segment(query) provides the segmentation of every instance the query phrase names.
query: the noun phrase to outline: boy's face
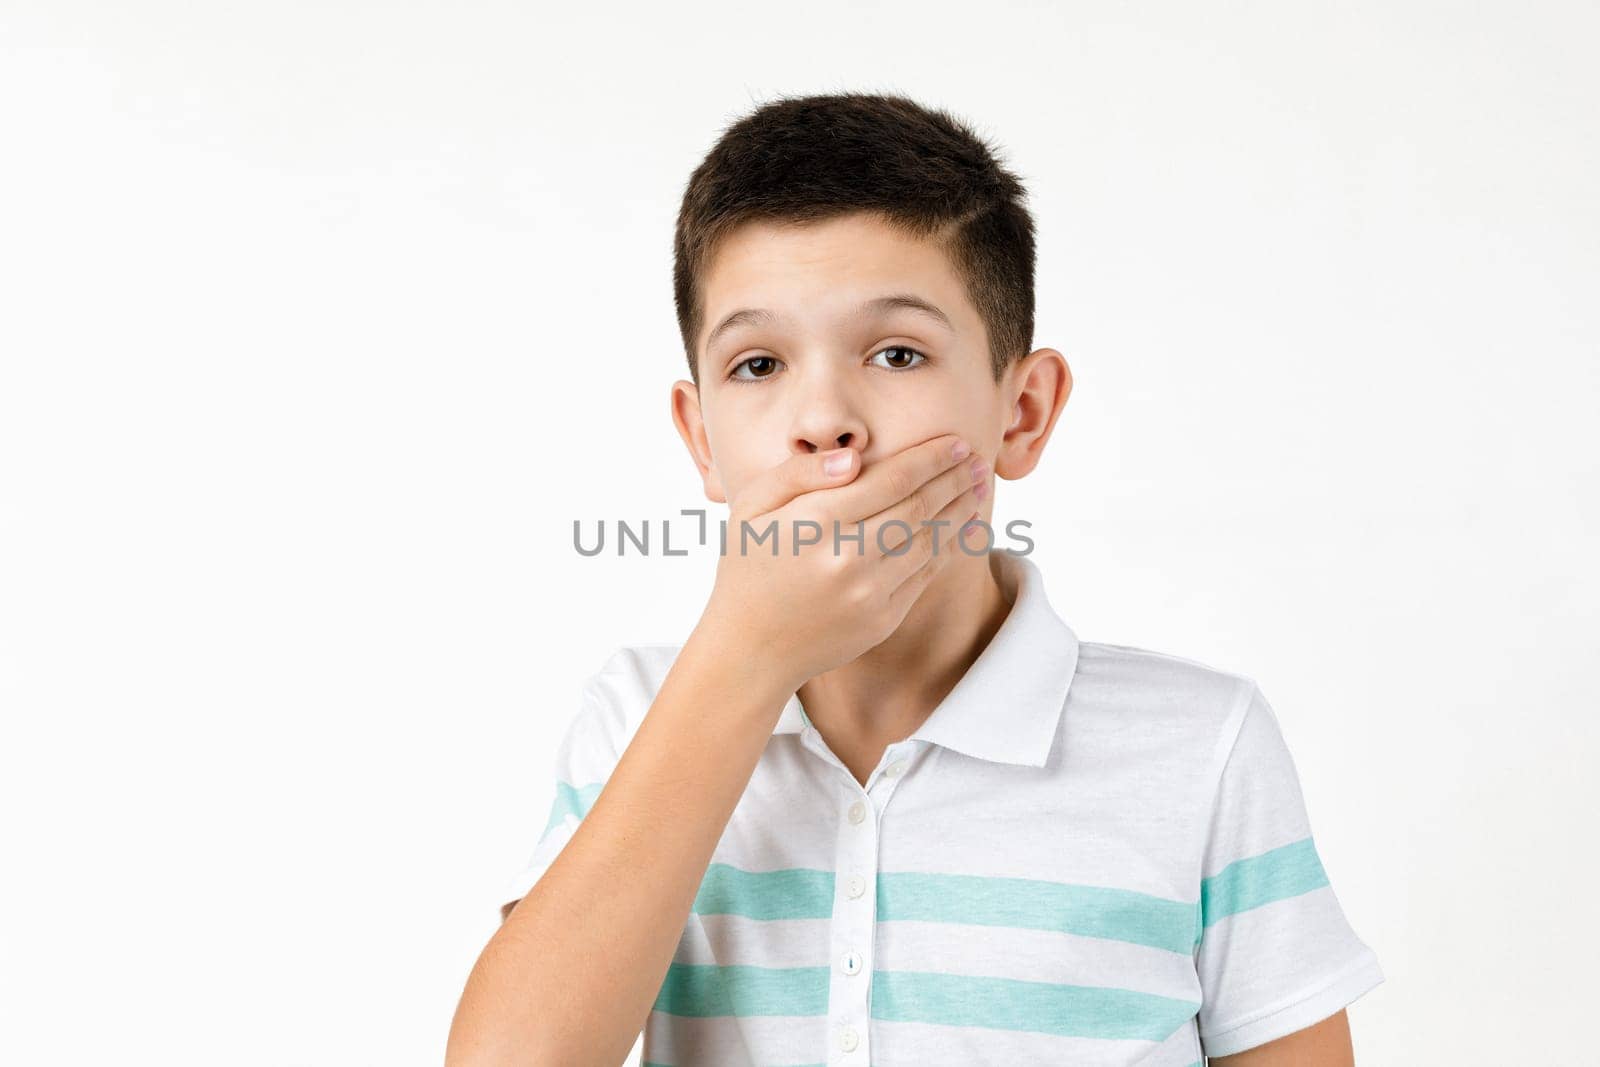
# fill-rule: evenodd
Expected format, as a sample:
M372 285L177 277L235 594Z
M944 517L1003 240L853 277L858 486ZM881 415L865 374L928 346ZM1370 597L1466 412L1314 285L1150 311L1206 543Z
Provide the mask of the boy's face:
M895 230L873 214L859 213L797 226L749 222L725 237L703 278L704 324L696 340L700 384L674 383L674 421L698 463L709 499L725 503L753 477L796 454L847 446L861 451L863 468L911 445L945 433L961 434L1004 477L1019 477L1033 466L1071 381L1059 353L1041 348L995 383L984 325L942 249ZM1053 355L1064 383L1039 435L1028 433L1025 411L1042 392L1028 387L1029 367ZM885 300L909 297L933 306L935 313ZM1008 432L1020 427L1022 440L1008 443ZM982 502L985 519L993 500L992 492Z

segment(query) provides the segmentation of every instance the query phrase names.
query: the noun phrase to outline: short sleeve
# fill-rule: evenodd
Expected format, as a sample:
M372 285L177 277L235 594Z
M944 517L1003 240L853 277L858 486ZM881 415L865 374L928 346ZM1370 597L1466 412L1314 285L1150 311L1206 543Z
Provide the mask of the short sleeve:
M505 885L501 895L501 909L521 899L553 863L591 808L620 758L619 716L608 698L609 689L605 684L605 668L583 683L577 712L569 722L558 748L547 781L548 809L532 854L522 869Z
M1358 937L1343 913L1316 850L1298 776L1275 714L1252 682L1223 735L1237 727L1223 763L1209 825L1202 868L1200 934L1196 960L1203 995L1197 1023L1207 1056L1228 1055L1272 1041L1328 1018L1384 980L1375 952Z

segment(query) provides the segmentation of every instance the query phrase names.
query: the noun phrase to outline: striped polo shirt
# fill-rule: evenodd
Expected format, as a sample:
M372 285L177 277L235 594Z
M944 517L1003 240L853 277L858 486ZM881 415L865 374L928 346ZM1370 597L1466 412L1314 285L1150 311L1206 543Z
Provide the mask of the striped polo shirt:
M1045 1063L1185 1067L1271 1041L1332 1015L1384 979L1374 952L1352 931L1319 860L1294 766L1273 711L1250 679L1151 651L1079 641L1048 603L1036 563L1023 556L995 550L990 564L1012 604L1000 630L952 691L911 735L888 746L864 787L828 747L795 695L787 704L713 855L644 1030L643 1062L671 1067L923 1067ZM553 804L541 839L502 899L518 900L549 867L595 800L638 726L681 646L624 646L587 680L554 762Z

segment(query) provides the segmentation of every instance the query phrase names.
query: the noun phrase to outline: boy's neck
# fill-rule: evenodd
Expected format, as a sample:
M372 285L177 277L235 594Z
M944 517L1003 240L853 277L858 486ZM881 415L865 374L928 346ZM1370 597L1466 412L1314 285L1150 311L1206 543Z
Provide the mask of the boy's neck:
M895 632L886 640L853 661L806 681L798 694L808 717L831 748L850 764L852 756L869 771L876 763L884 746L907 737L921 725L977 659L1007 617L1011 606L991 566L992 555L971 556L959 551L923 593Z

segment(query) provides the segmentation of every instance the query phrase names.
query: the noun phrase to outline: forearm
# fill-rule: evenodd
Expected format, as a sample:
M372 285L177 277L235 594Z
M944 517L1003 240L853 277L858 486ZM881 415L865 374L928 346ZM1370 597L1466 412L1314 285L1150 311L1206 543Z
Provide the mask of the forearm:
M595 803L556 860L488 942L468 979L450 1031L446 1060L449 1065L509 1064L620 1065L628 1054L657 996L711 856L797 683L703 625L690 636Z
M1311 1026L1268 1043L1235 1055L1209 1058L1208 1063L1213 1067L1353 1067L1354 1057L1347 1011L1342 1010Z

